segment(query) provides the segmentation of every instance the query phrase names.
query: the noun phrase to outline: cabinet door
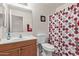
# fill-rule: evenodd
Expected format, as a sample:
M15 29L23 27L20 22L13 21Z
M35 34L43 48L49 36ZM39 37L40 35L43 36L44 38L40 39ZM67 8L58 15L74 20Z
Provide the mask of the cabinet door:
M36 45L30 45L28 46L22 47L21 50L21 55L24 56L36 56L37 54L37 52Z
M0 56L19 56L20 54L20 49L13 49L11 50L0 52Z

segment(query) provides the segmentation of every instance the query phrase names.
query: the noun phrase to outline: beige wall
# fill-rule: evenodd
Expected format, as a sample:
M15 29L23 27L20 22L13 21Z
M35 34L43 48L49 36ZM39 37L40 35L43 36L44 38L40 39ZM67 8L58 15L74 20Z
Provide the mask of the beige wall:
M45 6L39 3L40 4L34 3L36 4L33 3L28 5L30 6L31 10L32 8L33 18L33 33L35 34L40 33L44 33L48 34L48 25L49 15L54 14L52 13L56 10L49 7L51 6ZM42 15L46 16L46 22L41 22L40 20L40 16Z

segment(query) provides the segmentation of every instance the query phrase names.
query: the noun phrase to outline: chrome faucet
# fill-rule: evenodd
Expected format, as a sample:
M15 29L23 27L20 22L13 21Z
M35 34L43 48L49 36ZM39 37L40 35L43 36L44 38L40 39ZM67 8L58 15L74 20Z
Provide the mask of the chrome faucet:
M11 38L9 31L8 33L7 40L10 40L10 36Z
M19 34L19 38L22 38L22 34Z

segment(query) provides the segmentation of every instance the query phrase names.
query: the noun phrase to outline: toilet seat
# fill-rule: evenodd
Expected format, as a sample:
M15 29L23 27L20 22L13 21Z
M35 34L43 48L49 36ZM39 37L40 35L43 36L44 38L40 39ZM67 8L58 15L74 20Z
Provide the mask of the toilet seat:
M53 45L52 45L48 43L43 43L41 44L44 50L51 51L53 52L55 50Z

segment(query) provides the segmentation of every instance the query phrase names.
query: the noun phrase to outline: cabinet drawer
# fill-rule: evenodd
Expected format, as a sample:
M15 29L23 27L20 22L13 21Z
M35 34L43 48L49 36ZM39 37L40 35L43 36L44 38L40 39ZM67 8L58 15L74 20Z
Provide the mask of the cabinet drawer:
M35 46L34 44L32 45L26 46L21 48L21 55L24 56L36 56L37 54L36 44Z
M19 56L20 54L20 49L18 47L17 49L13 49L6 51L2 51L0 52L0 56Z

